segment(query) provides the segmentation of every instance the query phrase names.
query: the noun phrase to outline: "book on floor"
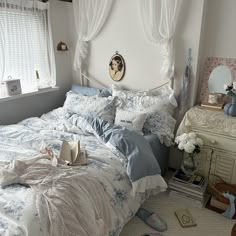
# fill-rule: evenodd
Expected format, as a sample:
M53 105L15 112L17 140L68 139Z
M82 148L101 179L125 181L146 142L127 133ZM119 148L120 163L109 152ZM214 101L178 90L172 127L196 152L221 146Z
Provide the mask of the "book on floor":
M195 226L197 225L192 215L188 209L179 209L175 211L175 214L178 219L180 224L181 224L182 227L190 227Z

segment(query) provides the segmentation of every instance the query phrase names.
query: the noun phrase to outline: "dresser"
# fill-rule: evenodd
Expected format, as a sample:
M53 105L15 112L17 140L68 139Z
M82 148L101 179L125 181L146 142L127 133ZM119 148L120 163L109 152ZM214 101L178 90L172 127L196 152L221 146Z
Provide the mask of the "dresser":
M211 110L203 109L198 106L195 106L188 111L185 115L177 131L176 137L177 136L183 133L194 132L203 140L204 146L202 147L197 160L198 164L199 173L200 173L207 177L210 177L210 180L214 182L215 178L212 174L218 175L228 182L236 184L236 118L225 115L223 111L215 111Z

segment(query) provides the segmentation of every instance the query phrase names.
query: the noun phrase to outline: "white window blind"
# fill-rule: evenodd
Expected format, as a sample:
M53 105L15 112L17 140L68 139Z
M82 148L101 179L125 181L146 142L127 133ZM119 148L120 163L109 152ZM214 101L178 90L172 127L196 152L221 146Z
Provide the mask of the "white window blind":
M36 69L39 73L40 80L39 81L41 87L56 86L55 63L50 25L49 10L49 3L43 3L38 1L22 0L0 0L0 76L2 81L6 80L10 76L14 79L20 79L23 92L33 91L37 88Z

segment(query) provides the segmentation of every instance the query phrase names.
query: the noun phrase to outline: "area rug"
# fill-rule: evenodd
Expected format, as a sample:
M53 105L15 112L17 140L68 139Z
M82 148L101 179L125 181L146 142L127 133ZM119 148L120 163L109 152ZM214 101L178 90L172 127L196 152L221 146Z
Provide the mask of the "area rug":
M161 233L165 236L230 236L235 220L228 219L224 217L220 214L212 211L205 208L197 208L192 206L191 203L187 203L181 199L177 199L169 198L166 192L150 198L144 203L143 207L149 210L157 213L167 222L168 226L168 231ZM150 233L156 232L153 230L137 217L135 216L123 229L120 236L141 236ZM186 207L191 213L193 217L197 224L197 226L186 228L182 228L177 219L174 213L177 209L181 209Z

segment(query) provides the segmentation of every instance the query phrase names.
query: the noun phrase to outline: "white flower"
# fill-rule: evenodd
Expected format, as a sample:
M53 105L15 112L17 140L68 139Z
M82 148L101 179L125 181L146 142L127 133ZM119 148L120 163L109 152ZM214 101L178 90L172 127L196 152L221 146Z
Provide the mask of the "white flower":
M197 137L196 140L197 146L198 144L201 148L203 146L203 142L202 139L201 139Z
M188 153L193 153L194 149L195 149L195 145L194 144L189 142L189 143L186 144L184 148L184 151Z
M175 141L178 145L180 142L187 142L188 136L188 134L184 133L183 134L177 137L176 137Z
M196 139L197 137L197 136L194 132L190 132L188 135L190 139Z
M184 133L181 135L176 137L175 142L180 150L183 150L188 153L193 153L195 151L199 151L199 149L203 144L203 143L202 139L198 138L196 134L197 133L191 132L189 133Z
M235 91L236 87L236 81L234 81L233 84L233 88Z
M231 86L229 84L224 84L224 89L226 90Z
M178 147L180 150L184 150L185 144L186 146L186 143L180 142L178 146Z

